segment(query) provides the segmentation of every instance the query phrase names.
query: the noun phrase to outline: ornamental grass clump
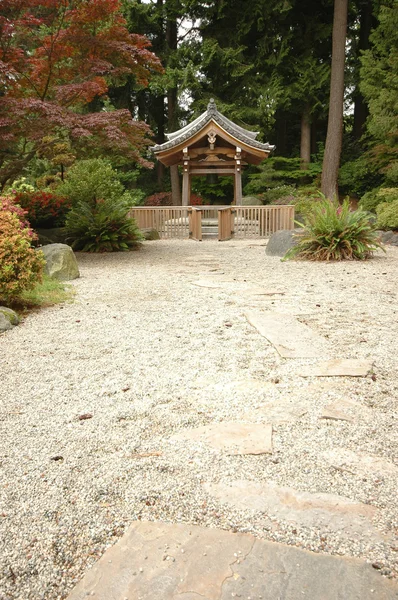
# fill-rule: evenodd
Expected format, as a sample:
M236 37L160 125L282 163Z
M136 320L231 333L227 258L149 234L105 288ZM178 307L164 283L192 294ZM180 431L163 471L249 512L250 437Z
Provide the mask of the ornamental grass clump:
M297 223L303 229L298 244L287 252L284 259L290 259L295 258L316 261L347 260L363 260L369 258L376 249L383 249L374 226L368 214L361 210L351 211L349 201L345 200L341 206L338 202L330 201L324 197L319 201L315 203L312 211L307 213L303 224Z
M134 249L138 247L142 237L134 219L128 216L130 205L121 199L117 200L113 199L109 200L100 199L92 202L79 202L68 214L66 222L67 238L74 250L85 252L103 252L126 251Z

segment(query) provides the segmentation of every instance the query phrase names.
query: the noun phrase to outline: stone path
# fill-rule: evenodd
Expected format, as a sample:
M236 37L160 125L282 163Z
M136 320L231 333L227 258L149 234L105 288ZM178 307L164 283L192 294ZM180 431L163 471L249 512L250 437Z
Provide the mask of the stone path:
M124 537L103 556L71 593L68 600L158 600L230 600L236 598L251 600L369 600L396 600L398 596L397 586L391 581L382 579L371 566L355 559L345 559L329 556L317 555L285 545L264 541L249 535L181 524L138 522L133 524Z

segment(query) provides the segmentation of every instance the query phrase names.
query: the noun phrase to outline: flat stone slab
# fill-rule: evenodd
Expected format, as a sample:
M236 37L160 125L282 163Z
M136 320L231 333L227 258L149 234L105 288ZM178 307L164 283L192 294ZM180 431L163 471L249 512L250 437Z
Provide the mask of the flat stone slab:
M342 420L350 422L354 422L360 418L369 417L371 414L371 409L353 401L341 398L334 401L324 407L320 416L320 419L338 420Z
M249 424L229 422L223 422L203 426L181 432L172 438L176 440L188 440L202 442L218 450L224 451L231 455L259 454L272 453L272 425L266 424Z
M252 410L244 413L243 418L244 420L263 419L270 423L277 424L281 424L297 420L306 414L309 408L309 403L299 402L296 400L284 398L268 401Z
M339 376L362 377L366 377L373 368L373 361L357 359L333 359L328 361L322 362L315 365L304 366L301 370L300 375L303 377L334 377Z
M291 315L272 312L261 313L255 311L251 311L245 314L248 322L257 329L259 333L269 341L283 358L317 358L326 352L326 341L307 326L301 323Z
M351 538L359 535L363 538L370 538L378 540L384 539L381 533L373 527L372 520L377 511L375 507L363 504L341 496L325 493L313 493L301 491L288 487L280 487L272 482L261 483L245 480L238 480L230 484L221 483L217 484L204 484L206 491L212 496L218 499L223 503L228 503L240 509L259 511L268 515L293 524L312 528L316 527L323 531L336 531L343 538Z
M90 569L69 595L67 600L85 600L92 597L96 600L207 600L228 600L232 598L274 600L297 600L303 598L311 600L396 600L398 592L397 582L384 579L371 566L359 560L316 554L281 544L258 539L248 534L234 533L184 524L171 524L139 521L134 523L120 540L104 554L94 567Z
M356 474L367 475L370 473L383 475L387 474L398 475L398 465L382 457L360 453L356 453L348 449L342 448L335 448L321 452L320 457L325 461L336 468Z

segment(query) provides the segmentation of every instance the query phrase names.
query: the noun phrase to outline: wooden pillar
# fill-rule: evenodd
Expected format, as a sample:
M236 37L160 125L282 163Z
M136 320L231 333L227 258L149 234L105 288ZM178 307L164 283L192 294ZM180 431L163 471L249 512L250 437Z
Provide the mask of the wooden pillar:
M235 165L235 191L234 196L236 205L238 206L242 205L242 188L241 171L242 167L241 162L241 148L237 147L236 146Z
M190 182L189 163L188 148L183 148L183 173L182 196L182 206L189 206L190 202L190 186L191 188Z

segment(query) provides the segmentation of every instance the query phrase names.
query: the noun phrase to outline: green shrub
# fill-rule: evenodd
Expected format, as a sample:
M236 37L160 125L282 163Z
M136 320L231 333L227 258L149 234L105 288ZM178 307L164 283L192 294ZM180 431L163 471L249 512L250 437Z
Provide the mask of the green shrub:
M286 255L285 259L297 258L317 261L342 260L363 260L370 257L377 248L381 248L375 228L367 214L360 210L351 212L349 201L345 200L341 207L337 202L332 202L324 198L315 204L311 212L307 213L303 225L303 233L297 246L293 247Z
M377 225L380 229L391 230L398 230L398 198L397 198L391 202L386 202L382 203L377 206Z
M45 261L42 253L33 249L31 245L34 235L32 231L18 216L18 209L14 212L0 197L0 301L7 303L17 300L24 291L33 288L37 282L41 281Z
M362 197L360 201L360 205L361 209L372 212L376 213L379 205L383 203L389 203L394 201L398 199L398 188L376 188L366 193Z
M76 162L68 171L65 181L57 187L57 194L70 200L74 207L81 202L89 204L95 204L97 200L105 199L107 201L124 199L129 202L132 207L133 201L120 181L118 173L114 170L108 161L101 159L88 159Z
M78 202L68 215L66 221L67 238L75 250L86 252L101 252L128 251L138 246L142 236L134 220L127 215L130 208L129 202L122 198L118 200L113 199L100 199L95 202Z

